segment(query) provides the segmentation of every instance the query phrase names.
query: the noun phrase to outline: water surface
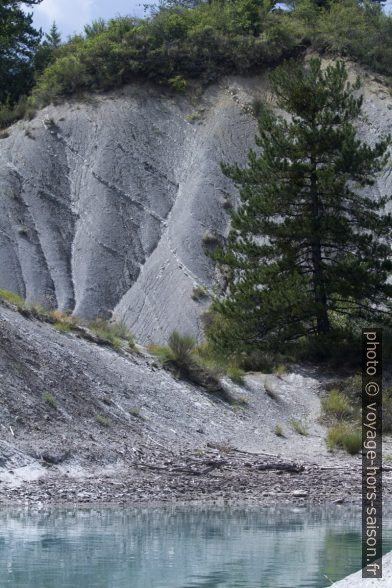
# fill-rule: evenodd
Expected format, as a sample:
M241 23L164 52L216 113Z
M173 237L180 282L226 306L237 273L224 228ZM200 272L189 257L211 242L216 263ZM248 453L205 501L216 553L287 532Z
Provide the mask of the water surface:
M360 568L361 557L360 538L360 511L342 508L329 510L284 509L272 510L251 508L245 509L87 509L38 511L6 511L0 514L0 586L16 588L292 588L322 588ZM385 516L384 551L392 550L392 517Z

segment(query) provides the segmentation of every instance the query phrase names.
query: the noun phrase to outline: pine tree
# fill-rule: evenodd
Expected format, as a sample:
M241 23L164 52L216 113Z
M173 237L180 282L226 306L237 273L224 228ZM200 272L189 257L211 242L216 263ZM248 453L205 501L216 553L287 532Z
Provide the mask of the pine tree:
M35 30L32 24L32 15L25 13L23 9L24 5L30 6L38 4L43 0L26 0L22 1L12 0L1 0L0 5L0 103L10 102L15 103L21 95L26 94L30 89L34 81L33 58L41 38L41 33Z
M60 47L62 42L61 37L61 35L58 29L56 22L53 22L53 23L49 32L45 35L45 39L43 44L48 46L54 49L56 49Z
M34 67L36 75L42 73L55 59L58 52L57 50L61 47L62 43L61 33L60 33L56 23L54 21L48 34L47 32L43 41L37 51L34 60Z
M387 165L390 137L385 137L372 147L360 141L353 123L361 113L362 97L356 95L360 83L350 84L344 64L339 62L322 70L320 59L312 59L307 65L291 62L276 69L270 78L278 106L290 114L288 120L261 107L256 143L259 151L249 151L247 168L222 164L225 175L232 179L240 190L240 207L232 213L232 228L225 247L214 254L215 259L230 273L229 287L226 294L216 299L213 306L219 319L219 328L210 330L210 337L221 346L238 350L266 346L280 347L285 343L306 336L327 337L336 336L338 328L346 329L356 321L390 322L387 305L392 296L392 286L387 282L392 268L391 254L392 216L384 211L391 197L377 195L377 190L372 190L377 175Z

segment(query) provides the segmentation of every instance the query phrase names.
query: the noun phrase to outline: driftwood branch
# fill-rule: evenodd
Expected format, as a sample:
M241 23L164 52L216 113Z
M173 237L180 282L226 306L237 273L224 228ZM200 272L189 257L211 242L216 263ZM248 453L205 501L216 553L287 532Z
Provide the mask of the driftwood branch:
M150 469L155 471L164 472L171 474L181 474L199 476L206 475L214 470L222 468L232 470L239 470L244 467L257 471L265 471L272 470L285 471L295 473L299 473L304 471L304 466L296 463L278 462L261 464L259 463L231 463L230 461L222 459L207 459L203 460L190 460L189 463L160 465L145 463L136 464L143 469Z
M303 465L292 463L273 463L269 464L256 464L252 467L258 471L275 470L297 473L303 472L305 468Z

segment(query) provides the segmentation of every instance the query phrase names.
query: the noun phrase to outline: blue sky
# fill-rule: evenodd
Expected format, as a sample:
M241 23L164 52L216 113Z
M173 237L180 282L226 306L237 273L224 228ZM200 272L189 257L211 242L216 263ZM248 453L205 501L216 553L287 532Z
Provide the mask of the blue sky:
M83 25L101 17L105 19L119 15L143 16L143 3L153 2L150 0L43 0L43 2L34 9L35 19L35 23L37 27L42 27L44 31L48 30L52 22L55 20L65 39L70 34L83 31ZM392 11L392 0L388 0L385 5L388 12Z

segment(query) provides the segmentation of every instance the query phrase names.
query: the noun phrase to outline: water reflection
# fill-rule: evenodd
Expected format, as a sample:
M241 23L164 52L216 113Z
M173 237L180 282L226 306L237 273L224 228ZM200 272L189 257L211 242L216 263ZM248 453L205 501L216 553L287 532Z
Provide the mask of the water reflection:
M342 508L327 510L286 509L282 510L240 509L215 509L60 510L35 512L21 511L7 511L0 514L0 586L16 588L240 588L323 588L360 567L360 512ZM385 515L384 551L392 550L392 518Z

